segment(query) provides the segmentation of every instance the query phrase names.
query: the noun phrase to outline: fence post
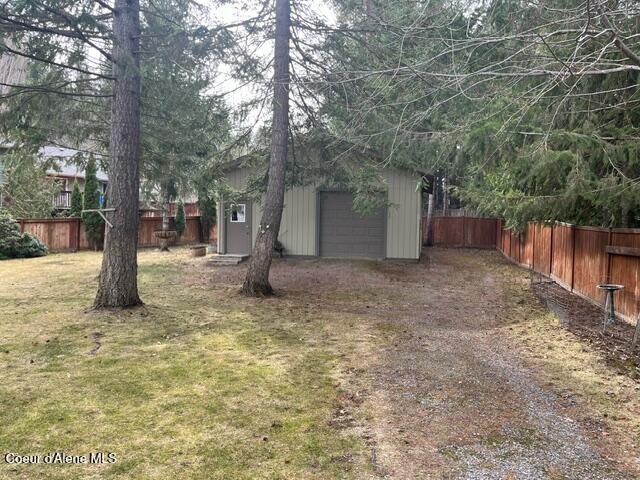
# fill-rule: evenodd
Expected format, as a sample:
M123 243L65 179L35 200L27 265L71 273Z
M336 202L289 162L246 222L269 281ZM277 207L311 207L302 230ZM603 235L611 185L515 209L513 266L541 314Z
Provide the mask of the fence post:
M571 271L571 287L570 291L573 292L575 283L574 281L575 271L575 260L576 238L576 227L575 225L571 225L572 239L572 248Z
M555 225L554 223L551 227L550 241L549 268L549 277L551 277L551 275L553 264L553 242Z
M466 235L466 216L463 215L462 220L462 236L463 234L462 246L465 247L467 246Z
M608 253L607 252L606 274L605 282L607 283L611 283L612 282L611 277L611 273L612 255ZM609 247L612 243L612 234L613 236L612 228L608 228L608 237L607 244Z
M537 228L535 223L533 223L532 247L532 252L531 267L532 271L535 271L535 256L536 236L536 232Z
M81 228L82 222L81 218L78 218L76 224L76 251L80 251L81 232Z
M518 256L517 262L520 266L522 263L522 233L518 233L517 238L518 251L517 249Z

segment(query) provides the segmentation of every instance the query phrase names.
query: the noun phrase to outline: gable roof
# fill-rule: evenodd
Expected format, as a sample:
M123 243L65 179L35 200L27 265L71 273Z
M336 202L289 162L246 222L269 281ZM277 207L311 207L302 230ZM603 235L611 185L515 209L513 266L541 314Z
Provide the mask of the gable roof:
M73 162L83 154L80 151L68 148L53 146L46 146L39 149L39 154L44 157L54 159L54 166L46 171L48 175L64 177L69 177L83 179L85 178L85 169ZM97 169L96 175L98 180L104 182L108 181L108 176L103 170Z

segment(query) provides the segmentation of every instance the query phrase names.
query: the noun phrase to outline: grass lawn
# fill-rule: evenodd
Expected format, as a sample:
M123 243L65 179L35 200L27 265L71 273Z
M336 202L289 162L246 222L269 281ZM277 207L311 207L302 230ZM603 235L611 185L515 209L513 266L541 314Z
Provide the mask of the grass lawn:
M336 307L316 308L296 297L260 300L239 297L237 284L207 281L212 270L203 259L189 259L185 250L177 249L168 255L146 250L139 253L139 285L146 307L124 312L87 312L95 293L101 255L93 252L52 255L40 259L0 261L0 367L4 375L0 387L0 452L37 455L58 451L77 456L94 452L116 453L117 462L87 465L9 465L0 458L0 478L158 478L228 479L233 478L361 478L369 475L368 451L357 434L332 422L340 403L340 379L342 359L374 344L358 323L358 315Z

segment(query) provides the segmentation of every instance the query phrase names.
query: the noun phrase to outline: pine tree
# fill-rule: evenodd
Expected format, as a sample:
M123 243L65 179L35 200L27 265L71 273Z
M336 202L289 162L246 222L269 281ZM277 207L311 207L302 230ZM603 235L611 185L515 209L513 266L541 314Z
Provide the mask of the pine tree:
M178 201L177 208L175 220L175 225L178 238L180 238L184 232L186 228L186 222L184 206L182 201Z
M269 282L269 274L272 261L273 251L280 227L284 203L285 185L285 176L288 152L290 73L290 52L289 48L291 17L291 9L290 0L276 0L276 18L274 60L274 78L273 87L274 91L271 139L271 153L263 213L242 290L244 294L252 296L270 295L274 292Z
M70 213L69 211L70 216L75 217L79 217L82 215L83 203L83 196L77 181L75 180L71 197Z
M177 0L125 0L78 2L66 0L35 1L3 2L0 24L0 53L27 59L30 75L25 79L6 80L0 71L0 93L11 87L11 95L0 95L0 130L5 143L26 144L35 152L45 142L63 139L68 146L87 148L110 159L109 206L114 208L106 214L114 228L107 228L104 241L104 255L94 307L131 307L141 303L137 288L137 239L140 178L158 180L154 172L194 172L207 169L213 146L223 144L230 131L222 97L210 94L210 66L234 46L234 36L225 26L210 28L201 25L200 15L207 7ZM10 35L15 35L19 48L10 44ZM185 157L190 163L172 167ZM184 174L183 185L194 177ZM142 85L145 91L145 103L141 103Z
M204 186L198 189L198 207L200 212L201 232L202 240L208 244L210 240L210 232L212 227L216 222L216 202L214 197L208 192L206 187Z
M83 209L87 210L100 208L100 193L98 189L98 182L96 174L96 165L94 159L90 159L86 167ZM82 215L83 220L88 241L93 248L97 250L101 239L102 239L104 222L101 216L96 212L87 212Z

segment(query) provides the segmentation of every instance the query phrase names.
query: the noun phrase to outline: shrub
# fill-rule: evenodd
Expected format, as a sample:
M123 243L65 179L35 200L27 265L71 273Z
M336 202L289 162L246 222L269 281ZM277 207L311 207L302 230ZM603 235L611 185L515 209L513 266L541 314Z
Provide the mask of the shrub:
M177 208L175 220L175 226L178 237L180 238L184 232L186 228L186 222L184 206L182 201L178 201Z
M5 211L0 211L0 259L17 258L26 258L43 256L48 253L47 247L36 237L27 233L21 233L18 222Z
M200 212L200 217L203 241L208 242L210 241L210 232L211 228L216 222L216 204L215 197L208 192L204 187L198 191L198 205Z
M80 217L82 213L83 205L83 197L79 185L75 180L71 197L71 202L69 214L72 217Z
M83 204L84 210L96 209L101 208L100 203L100 197L99 186L96 174L96 165L95 161L92 157L87 163L85 177L84 203ZM97 250L102 239L104 225L104 221L98 212L85 212L82 216L88 241L93 248Z

